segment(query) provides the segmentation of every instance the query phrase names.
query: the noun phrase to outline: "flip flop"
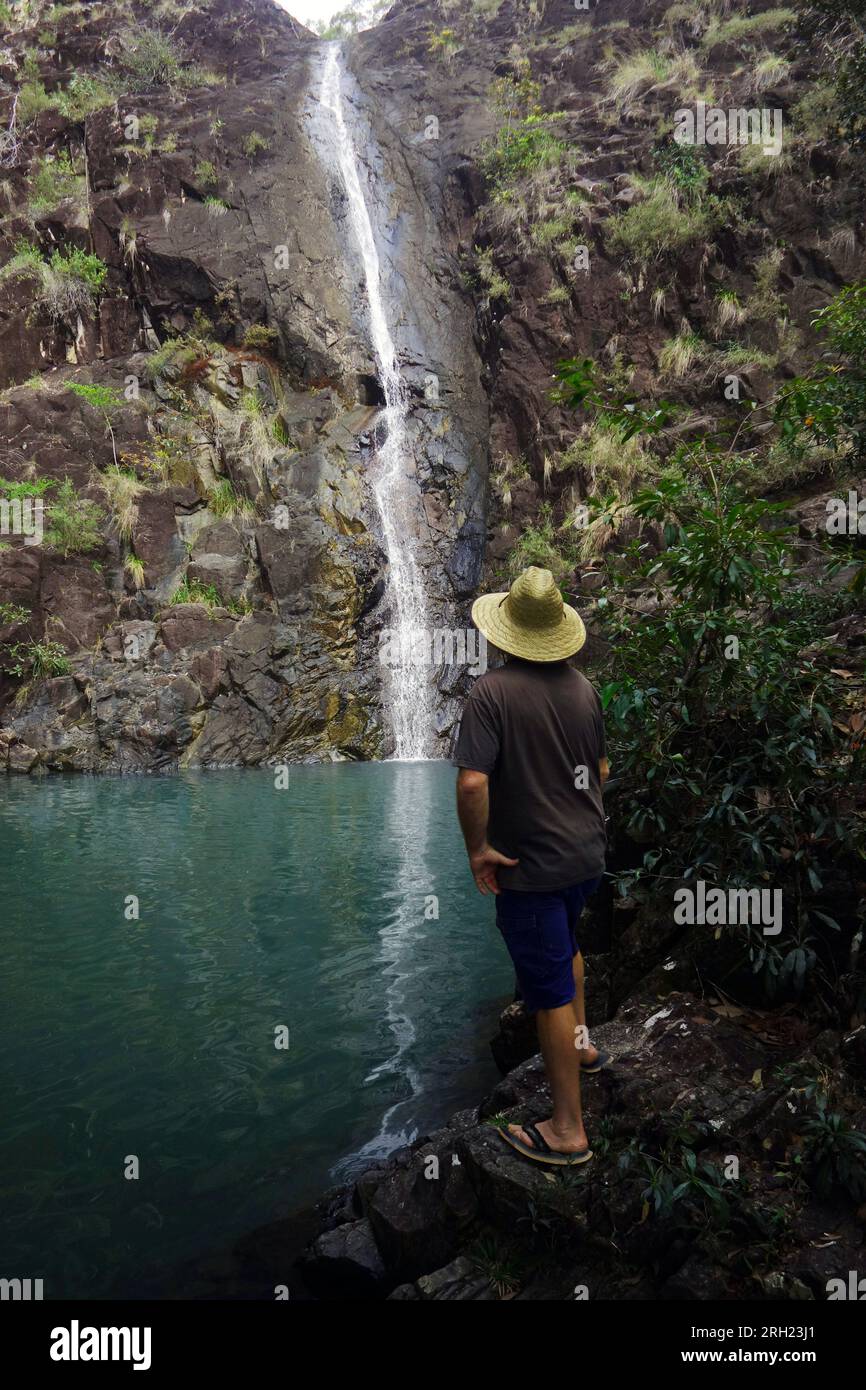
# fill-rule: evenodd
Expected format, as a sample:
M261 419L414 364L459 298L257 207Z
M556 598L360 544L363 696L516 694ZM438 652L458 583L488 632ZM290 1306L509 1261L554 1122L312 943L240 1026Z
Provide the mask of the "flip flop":
M600 1049L597 1058L591 1064L580 1064L580 1072L585 1075L592 1075L598 1073L612 1061L611 1055Z
M570 1153L563 1153L552 1151L535 1125L530 1123L521 1126L533 1141L533 1147L526 1144L505 1128L500 1128L498 1132L505 1141L519 1153L535 1162L553 1166L575 1166L589 1161L593 1155L589 1147Z

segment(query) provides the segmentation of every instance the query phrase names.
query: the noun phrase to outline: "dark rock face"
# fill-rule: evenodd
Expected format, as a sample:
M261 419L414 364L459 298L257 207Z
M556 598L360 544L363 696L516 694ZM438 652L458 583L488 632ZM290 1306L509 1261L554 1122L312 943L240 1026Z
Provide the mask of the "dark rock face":
M373 757L388 749L388 726L381 709L378 633L389 621L384 559L366 473L381 399L341 186L314 139L322 47L284 12L264 0L216 1L185 15L171 33L183 56L213 70L221 81L185 91L170 87L135 90L79 119L47 111L23 131L9 196L14 214L38 159L86 150L86 195L64 200L37 223L35 241L92 250L108 267L104 294L67 324L33 309L35 280L17 276L0 280L0 372L7 430L0 475L15 482L34 476L49 480L48 507L63 479L101 510L101 545L65 557L48 543L28 548L14 535L0 554L0 599L29 610L17 641L60 644L78 697L71 707L53 702L33 683L23 695L6 671L0 677L3 765L9 770L124 771L288 759ZM437 626L462 624L483 551L488 424L471 304L460 285L456 248L464 209L453 188L454 150L444 159L405 134L415 69L361 47L349 59L353 116L369 134L368 157L375 190L393 211L392 235L379 247L389 296L401 303L398 347L414 401L411 424L419 495L416 539ZM56 48L40 60L49 90L62 72L121 71L119 39L87 13L59 16ZM8 259L26 226L12 216L0 231L0 260ZM109 411L69 390L74 383L109 388ZM446 694L437 727L445 740L457 710L455 692ZM178 334L178 357L153 369L150 354ZM153 24L147 5L133 4L133 27ZM244 336L257 325L267 335L244 347ZM33 36L23 29L11 39L22 51Z
M391 624L385 559L368 477L382 395L367 329L363 278L317 102L324 46L269 0L216 0L188 7L171 32L183 64L211 69L219 81L151 87L124 77L124 27L154 26L152 6L133 0L115 26L88 5L58 13L53 47L39 50L38 24L12 29L3 61L0 118L7 125L25 53L33 49L48 95L77 75L116 79L119 95L84 116L49 107L20 129L0 193L0 262L9 262L22 236L47 256L57 247L95 252L108 268L101 297L60 318L35 302L35 273L0 276L0 370L5 442L0 477L67 480L103 510L102 548L66 558L46 544L25 560L17 536L0 555L0 601L26 605L29 619L14 641L59 642L88 700L88 670L123 621L155 622L183 585L242 614L267 612L281 631L268 651L273 700L261 685L234 750L227 724L228 690L210 668L197 705L153 764L212 759L371 757L391 750L377 658L380 631ZM717 291L754 295L759 258L785 240L777 271L784 315L754 324L755 341L777 356L776 376L791 376L815 355L811 319L841 283L861 277L862 165L840 162L823 144L763 177L745 175L736 160L714 156L713 192L740 200L745 220L641 273L608 247L609 222L643 196L634 176L653 174L658 120L679 97L664 83L637 105L606 92L603 56L622 28L652 49L665 7L631 4L576 13L570 0L529 8L516 0L449 15L453 45L441 47L442 13L428 0L398 0L382 23L345 44L347 114L364 147L361 180L376 191L378 250L403 372L411 395L411 471L419 502L410 522L436 626L464 629L477 587L503 587L503 563L543 503L558 526L592 484L583 466L548 467L574 439L574 417L549 399L555 362L586 354L611 365L624 353L639 393L658 385L662 348L683 326L715 343ZM484 185L479 156L497 124L489 87L526 58L571 159L557 196L570 198L567 246L580 241L592 261L587 274L536 235L557 208L540 203L528 220ZM729 410L711 371L665 382L665 395L689 410L659 446L668 449ZM741 52L676 32L731 104L753 105ZM119 769L119 756L93 712L83 714L63 767ZM88 186L27 208L38 160L69 155L85 175ZM608 654L594 615L599 575L588 562L563 579L589 626L582 662L602 662ZM446 750L469 679L463 667L437 673L439 749ZM8 702L43 710L44 702L0 671L0 716L9 748L21 741ZM13 765L52 769L58 714L44 740L34 718ZM812 76L792 54L774 102L790 113ZM774 386L769 369L742 368L744 391L763 402ZM95 383L120 395L109 415L68 388ZM170 672L159 642L140 661L145 683ZM478 247L506 288L494 295L478 274ZM118 466L140 485L124 508L113 472ZM181 334L179 356L156 371L153 354ZM821 509L800 517L805 544ZM38 565L37 592L24 578Z

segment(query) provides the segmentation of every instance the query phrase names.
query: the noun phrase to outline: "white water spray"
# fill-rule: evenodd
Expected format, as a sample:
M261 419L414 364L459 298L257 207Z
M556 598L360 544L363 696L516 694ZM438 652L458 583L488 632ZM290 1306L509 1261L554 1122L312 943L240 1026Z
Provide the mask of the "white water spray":
M383 298L381 269L370 213L362 188L357 150L346 120L343 98L343 71L337 44L327 50L319 98L321 106L333 116L334 151L348 201L349 221L362 263L367 296L370 337L386 405L379 419L385 435L371 473L372 490L380 521L385 551L389 565L389 585L394 631L400 652L410 653L418 635L431 632L426 596L416 552L417 514L421 503L420 492L408 473L413 460L408 422L408 391L400 369ZM424 759L430 755L433 721L432 670L403 659L392 668L381 666L388 693L395 742L394 757L399 760Z

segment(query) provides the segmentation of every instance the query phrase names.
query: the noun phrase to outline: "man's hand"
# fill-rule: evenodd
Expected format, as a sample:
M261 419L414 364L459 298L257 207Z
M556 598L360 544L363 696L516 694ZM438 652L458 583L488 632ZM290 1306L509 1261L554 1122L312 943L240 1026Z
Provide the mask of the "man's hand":
M497 867L502 866L513 867L519 860L508 858L491 847L486 841L489 806L487 774L470 769L460 768L457 781L457 796L458 814L466 845L471 870L477 887L482 894L492 893L497 894L501 891L497 882Z
M497 867L501 865L512 867L518 864L518 859L509 859L485 843L479 851L469 854L470 868L479 891L485 895L490 892L497 894L501 891L497 882Z

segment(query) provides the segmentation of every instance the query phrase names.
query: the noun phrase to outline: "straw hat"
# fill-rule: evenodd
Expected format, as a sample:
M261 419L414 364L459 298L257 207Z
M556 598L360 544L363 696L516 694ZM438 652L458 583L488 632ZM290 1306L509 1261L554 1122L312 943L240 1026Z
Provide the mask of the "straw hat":
M550 570L531 566L522 572L514 582L509 592L484 595L475 600L472 609L472 620L485 637L498 648L512 655L536 662L560 661L574 654L584 645L586 638L585 625L575 609L564 603Z

